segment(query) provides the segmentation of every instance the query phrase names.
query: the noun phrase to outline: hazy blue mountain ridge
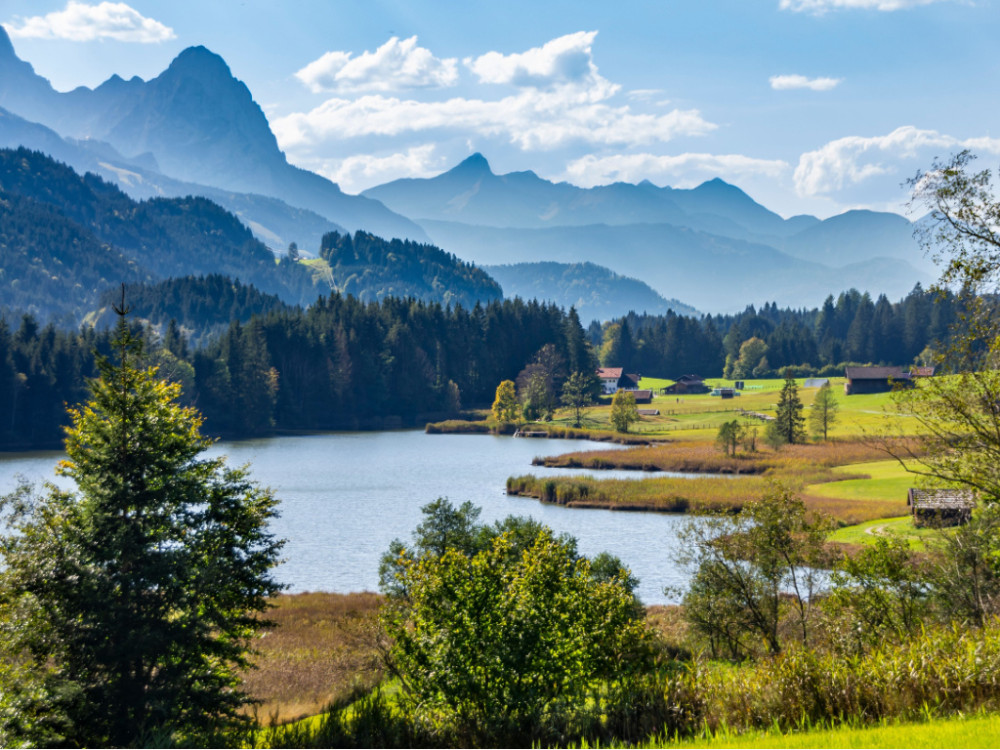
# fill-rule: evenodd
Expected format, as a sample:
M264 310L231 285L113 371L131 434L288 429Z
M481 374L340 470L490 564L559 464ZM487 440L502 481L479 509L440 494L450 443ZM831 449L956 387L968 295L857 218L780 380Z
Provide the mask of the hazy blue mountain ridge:
M345 229L314 212L291 206L284 202L268 196L234 192L173 179L150 168L148 162L155 162L150 158L127 159L108 143L91 139L77 140L63 138L50 128L28 121L0 108L0 148L16 148L20 146L43 152L67 164L79 173L92 172L115 184L135 200L159 197L184 197L192 195L207 197L238 216L253 232L255 236L277 253L283 253L291 242L297 242L303 255L315 255L324 234Z
M278 198L294 206L312 210L335 224L352 230L362 228L387 237L404 237L426 242L426 236L416 224L372 199L345 194L328 179L290 165L278 146L264 114L245 85L234 77L223 59L201 46L183 50L163 73L147 82L135 77L127 81L115 76L93 90L83 86L66 93L58 92L28 64L18 58L5 31L0 26L0 106L28 120L50 127L61 135L106 141L128 159L142 158L145 164L175 179L243 193L254 193Z
M644 282L663 295L674 291L685 303L707 312L737 312L748 304L775 300L783 306L817 306L828 294L852 288L882 291L893 299L903 297L923 275L901 260L873 258L862 264L836 269L822 264L793 257L771 246L719 236L668 224L597 225L527 229L512 229L475 226L453 222L426 221L422 223L437 245L451 252L460 247L463 257L482 266L536 262L550 260L565 263L591 262Z

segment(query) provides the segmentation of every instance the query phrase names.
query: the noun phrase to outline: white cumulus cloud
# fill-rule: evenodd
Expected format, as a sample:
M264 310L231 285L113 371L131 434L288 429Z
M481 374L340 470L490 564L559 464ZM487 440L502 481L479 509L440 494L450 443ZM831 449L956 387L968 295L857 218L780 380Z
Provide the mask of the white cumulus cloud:
M842 79L829 77L824 77L808 78L802 75L794 74L790 75L778 75L769 77L769 82L772 89L778 90L809 89L815 91L825 91L833 89L842 82Z
M458 81L457 59L437 59L429 49L418 46L417 36L402 40L394 36L373 52L366 51L355 57L351 52L329 51L294 74L315 93L326 92L387 91L421 88L436 88L452 86Z
M310 165L313 169L339 184L346 192L357 193L369 187L403 177L428 177L435 176L447 167L443 157L437 156L435 144L424 144L408 148L406 151L385 155L365 154L357 154L341 159L326 159L315 162Z
M522 149L550 149L576 142L625 145L637 145L668 141L680 136L704 135L718 127L704 119L697 110L676 110L658 115L634 112L627 106L614 106L595 100L593 92L561 88L553 91L526 90L498 100L459 98L430 102L374 95L354 99L332 98L309 112L291 114L271 124L283 149L311 148L327 139L359 138L368 136L391 137L421 132L436 131L472 132L479 135L504 137Z
M762 159L736 154L687 153L678 155L658 155L646 153L603 156L587 155L568 164L565 175L567 180L582 187L588 187L620 181L636 183L646 179L661 182L668 182L677 187L688 187L698 184L709 178L720 177L730 180L738 180L752 177L781 178L791 167L786 161Z
M818 149L802 154L794 173L796 190L800 196L827 195L882 175L900 175L928 165L933 157L940 156L945 152L968 148L981 153L1000 154L1000 139L986 137L961 139L931 130L922 130L912 126L903 126L886 135L873 137L851 136L831 141Z
M810 12L816 14L822 14L832 10L849 9L857 9L876 10L884 12L902 10L919 6L929 5L938 2L945 2L949 0L780 0L780 9L801 12Z
M123 42L156 43L173 39L177 36L171 28L153 19L145 17L125 3L103 2L93 5L71 0L63 10L26 18L17 17L14 22L4 25L11 37L22 38L59 39L82 42L109 39Z
M594 90L598 98L605 98L618 90L619 86L612 84L599 74L592 55L592 45L597 33L580 31L551 40L540 47L533 48L524 52L505 55L499 52L492 51L475 58L466 58L464 62L478 77L481 83L506 84L524 88L548 89L565 86Z

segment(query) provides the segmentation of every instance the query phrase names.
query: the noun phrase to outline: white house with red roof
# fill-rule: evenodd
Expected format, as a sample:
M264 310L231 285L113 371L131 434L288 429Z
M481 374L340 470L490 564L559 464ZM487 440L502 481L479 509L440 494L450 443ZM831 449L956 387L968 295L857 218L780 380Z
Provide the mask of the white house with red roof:
M598 368L596 373L602 384L602 392L605 396L615 394L618 390L635 391L639 390L639 383L641 376L637 374L625 374L622 367L614 368L606 368Z

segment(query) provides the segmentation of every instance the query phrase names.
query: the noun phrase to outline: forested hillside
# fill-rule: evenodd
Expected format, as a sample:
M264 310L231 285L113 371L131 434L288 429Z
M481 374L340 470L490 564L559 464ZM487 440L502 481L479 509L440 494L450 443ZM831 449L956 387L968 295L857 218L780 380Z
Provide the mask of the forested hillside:
M136 203L114 186L93 175L80 176L70 168L39 153L24 149L0 150L0 197L8 207L2 217L10 251L0 259L9 286L0 287L0 306L7 309L31 309L42 318L73 311L80 320L107 285L194 274L224 273L294 303L309 302L317 295L309 272L294 264L275 264L274 255L234 216L205 198L155 199ZM10 294L9 289L25 284L23 263L12 267L8 262L30 253L33 278L48 278L33 288L31 304L25 307L22 295Z
M363 301L372 301L390 297L411 297L444 304L460 304L470 308L477 303L501 299L503 295L500 285L484 271L434 246L396 239L387 240L359 230L354 235L331 232L324 235L318 256L328 264L331 274L331 285L340 293L353 295Z
M0 309L26 312L42 320L55 320L72 326L79 320L81 311L104 290L117 283L131 283L150 279L149 275L119 250L102 242L87 228L65 217L51 205L0 190Z
M307 305L331 289L330 278L316 277L308 268L286 256L277 263L274 255L238 218L205 197L135 200L94 174L79 175L70 168L36 151L0 149L0 273L6 283L0 285L0 309L15 314L28 311L40 321L56 320L65 325L76 325L101 305L101 294L121 284L150 283L175 277L222 275L293 305ZM396 296L467 305L501 298L499 285L481 270L431 246L397 240L387 241L361 231L353 237L332 232L324 240L322 250L334 271L332 286L367 300ZM246 316L237 316L221 321L222 307L209 326ZM195 320L185 312L173 316L184 324ZM143 299L151 302L158 292L146 289ZM177 295L177 288L163 288L164 295ZM263 312L274 307L259 307L252 312ZM166 298L156 304L170 305Z

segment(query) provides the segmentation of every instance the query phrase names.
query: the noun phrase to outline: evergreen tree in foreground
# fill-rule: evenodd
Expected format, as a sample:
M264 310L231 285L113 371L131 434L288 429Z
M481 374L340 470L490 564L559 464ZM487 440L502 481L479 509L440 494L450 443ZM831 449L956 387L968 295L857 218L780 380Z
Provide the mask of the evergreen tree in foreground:
M136 746L153 740L206 746L232 739L231 731L249 722L241 711L250 701L241 688L240 671L248 665L248 642L262 626L268 598L281 588L270 575L282 544L268 530L268 521L276 515L276 498L250 480L247 468L227 469L222 458L199 457L212 442L200 434L201 417L195 410L178 405L179 386L156 379L155 369L137 369L142 346L125 323L125 310L120 310L116 344L118 363L99 360L100 376L90 384L91 400L71 411L65 446L68 457L56 470L76 483L77 492L64 492L51 485L37 498L27 486L2 500L0 556L0 744L66 744L84 746Z
M799 397L796 383L789 370L785 371L785 380L776 409L775 420L769 424L768 428L774 431L780 438L782 443L794 444L804 442L805 438L803 405Z

